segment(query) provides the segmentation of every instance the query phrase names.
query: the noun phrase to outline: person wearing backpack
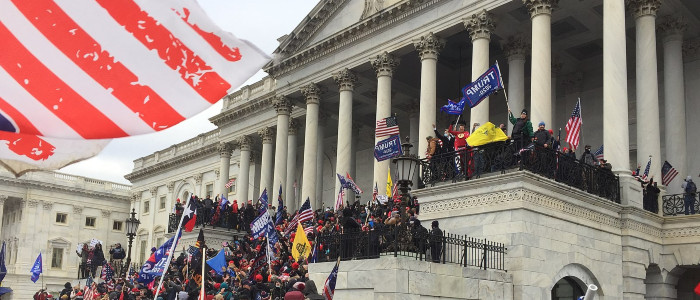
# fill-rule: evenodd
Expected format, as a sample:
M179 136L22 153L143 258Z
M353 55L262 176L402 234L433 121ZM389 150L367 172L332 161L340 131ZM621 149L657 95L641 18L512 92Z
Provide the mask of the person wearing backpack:
M684 197L684 211L685 215L691 214L695 214L695 193L697 192L697 188L696 184L692 181L692 177L688 176L684 181L685 181L682 186L684 189L685 194Z

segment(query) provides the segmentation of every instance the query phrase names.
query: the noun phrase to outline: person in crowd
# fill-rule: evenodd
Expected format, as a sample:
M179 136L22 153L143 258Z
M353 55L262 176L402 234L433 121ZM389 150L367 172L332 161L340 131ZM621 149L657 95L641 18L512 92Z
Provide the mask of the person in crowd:
M213 200L210 197L208 194L204 200L202 200L203 208L204 208L202 217L203 219L203 223L201 223L205 225L208 224L212 217L212 212L214 204Z
M126 257L126 253L124 249L122 247L120 243L117 243L111 246L109 252L110 256L110 263L111 265L114 269L115 274L121 274L122 270L122 262L125 257Z
M541 121L538 125L538 129L534 134L533 141L536 145L540 147L547 148L550 146L551 135L549 131L545 129L545 125L546 125L544 121Z
M476 130L478 128L481 126L480 123L476 122L475 123L474 122L471 130L470 133L473 134Z
M81 259L80 269L82 276L81 278L87 278L90 269L88 265L90 253L90 251L87 244L83 244L83 246L80 252L79 253L76 249L76 253Z
M505 124L501 123L499 126L499 128L506 136L508 135L507 130L507 128Z
M510 137L513 141L515 145L516 149L521 149L529 144L533 135L533 131L532 124L528 118L528 112L525 108L521 112L520 118L515 118L510 110L508 110L509 116L509 120L514 126Z
M467 139L469 136L469 132L467 131L463 122L458 123L460 124L456 124L457 129L455 131L453 128L453 124L450 124L448 131L454 138L454 151L458 151L466 149L467 145ZM435 128L434 123L433 126Z
M326 298L325 297L319 294L315 283L313 280L307 280L305 284L305 287L303 292L306 298L304 299L313 300L323 300Z
M177 217L179 218L182 214L184 210L183 204L181 202L179 198L178 199L177 197L176 202L174 209Z
M431 222L430 240L430 244L431 258L433 262L440 262L442 246L443 233L439 226L439 222L436 220Z
M589 145L585 145L584 152L579 159L580 163L585 164L590 166L594 166L596 165L596 161L595 157L591 151L591 146Z
M684 190L684 211L685 215L695 214L695 206L697 189L696 185L693 181L691 176L687 176L682 185L682 187Z
M71 299L71 294L73 290L72 286L70 282L66 282L64 285L64 289L59 293L59 298L63 300L63 296L66 296L65 300L66 299Z
M102 245L99 243L97 243L94 248L92 252L91 267L91 275L93 278L97 275L96 271L98 266L102 266L105 262L105 258L104 253L102 249Z
M658 197L660 193L660 189L657 187L657 183L653 179L653 175L647 183L642 182L643 192L643 209L651 212L658 213Z
M303 291L304 290L306 286L304 282L299 281L299 282L294 283L291 290L286 293L284 297L284 300L304 300L305 298Z

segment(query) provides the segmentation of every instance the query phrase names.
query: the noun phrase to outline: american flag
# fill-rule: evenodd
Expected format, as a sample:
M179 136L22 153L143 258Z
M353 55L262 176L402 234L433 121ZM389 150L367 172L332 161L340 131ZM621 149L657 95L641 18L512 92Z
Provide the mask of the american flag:
M661 170L662 174L662 184L666 186L668 186L670 183L678 174L677 170L673 167L672 167L668 161L665 161L663 165Z
M334 296L334 294L336 283L338 276L339 265L340 261L340 257L338 257L336 264L332 270L324 284L323 291L323 295L325 299L326 300L332 300Z
M288 236L292 231L296 229L298 223L302 223L313 219L313 211L311 207L310 200L308 197L296 214L286 227L285 232L285 236Z
M225 183L225 188L228 189L235 183L236 179L237 178L235 178L231 179L226 185Z
M651 161L651 157L650 157L648 162L645 168L644 172L640 177L643 181L647 181L648 180L648 176L650 171Z
M573 149L577 149L579 142L579 137L582 123L581 112L580 100L579 98L570 118L567 123L565 128L567 132L566 142L570 144Z
M338 193L336 201L334 205L334 211L338 212L337 211L343 206L345 193L345 189L341 187Z
M0 1L0 38L3 42L3 54L0 58L0 122L0 158L16 173L29 169L44 168L57 169L74 161L97 154L113 138L156 132L169 128L206 109L234 90L262 67L270 58L255 46L222 30L209 19L195 0L169 1L112 1L108 0L82 1ZM77 142L87 148L69 147Z
M114 272L110 264L109 263L105 263L103 266L101 274L101 279L103 279L105 281L111 281L113 277L114 273Z
M374 202L376 202L378 194L378 187L376 182L375 181L375 186L373 191L372 200Z
M603 159L604 157L604 145L602 145L595 151L594 155L597 160Z
M398 123L395 116L384 118L380 120L376 121L376 125L375 132L377 138L387 136L398 135L399 133Z

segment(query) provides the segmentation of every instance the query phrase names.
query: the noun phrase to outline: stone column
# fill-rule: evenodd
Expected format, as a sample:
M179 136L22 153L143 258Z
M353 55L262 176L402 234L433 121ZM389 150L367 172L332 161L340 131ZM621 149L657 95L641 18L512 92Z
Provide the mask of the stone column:
M245 135L238 138L236 142L240 151L240 158L239 173L236 184L237 189L236 194L239 201L239 206L241 202L246 202L249 198L249 192L250 166L252 140L249 136Z
M522 36L521 34L508 38L508 42L504 45L503 49L508 61L509 71L507 81L507 89L509 106L516 118L519 117L519 113L525 108L525 67L526 57L529 53L530 46ZM508 124L508 133L512 133L513 125L509 121Z
M628 110L627 79L626 52L625 13L624 0L605 0L603 4L604 17L603 32L603 104L604 114L603 127L605 151L605 157L613 165L613 170L619 173L630 174L629 151L629 133Z
M391 89L393 73L400 62L400 59L395 57L387 52L385 52L370 61L377 74L377 95L376 116L375 120L378 121L391 115ZM390 160L386 160L381 162L374 161L374 181L380 186L385 185L387 178ZM375 135L375 143L387 137L377 138Z
M297 140L297 133L299 126L299 122L295 119L291 119L289 123L288 136L287 166L285 194L283 190L283 197L285 205L290 209L295 209L299 206L296 201L294 184L295 185L296 174ZM273 203L273 206L278 206L277 201L273 201L279 192L277 189L275 192L270 195L270 203Z
M356 166L356 157L358 146L355 144L359 142L359 132L360 128L357 124L353 124L352 129L352 138L350 154L350 169L349 173L353 176L353 179L357 179Z
M495 24L490 13L484 10L479 13L472 15L471 18L464 20L464 24L469 32L472 43L472 80L476 79L482 75L489 67L490 63L489 52L490 34L495 28ZM469 129L473 123L477 122L483 124L490 121L489 114L489 99L485 98L479 105L471 109L470 120L465 128Z
M420 135L420 104L415 101L412 101L407 108L409 113L409 123L410 127L409 132L409 142L414 146L411 150L411 154L416 154L420 157L424 157L427 149L427 143L426 136L434 136L434 133L432 129L432 122L431 125L430 131L427 135L423 136ZM419 179L421 175L422 170L420 168L414 173L413 184L413 190L417 189ZM421 143L425 144L424 148L419 148ZM403 136L402 139L403 142Z
M262 176L261 171L261 153L256 150L251 150L250 162L251 164L251 173L249 179L252 183L252 189L249 188L249 193L246 199L250 199L257 198L261 191L261 180Z
M324 179L325 181L323 170L324 170L325 150L325 131L328 120L327 114L325 114L320 110L318 123L319 127L317 133L317 152L316 160L317 158L316 167L316 203L312 202L312 208L317 207L322 207L322 203L329 203L323 198L324 184Z
M687 159L686 146L686 130L684 80L683 53L682 54L683 40L683 34L687 26L683 19L675 17L668 17L658 26L663 38L664 70L664 89L665 129L664 133L665 141L665 159L679 172L679 178L684 178L687 174L686 163ZM673 185L669 186L667 190L669 194L682 193L679 182L675 180Z
M258 195L253 195L252 199L258 199L259 194L262 194L263 190L267 189L268 193L272 190L273 182L273 154L272 143L275 136L275 129L269 127L265 127L258 132L262 139L262 146L261 173L261 181L259 193Z
M291 102L285 96L277 96L273 103L277 113L277 128L274 169L274 179L272 185L272 189L268 189L268 200L271 195L275 195L281 186L283 197L286 197L287 170L288 142L289 121L292 108Z
M219 194L227 196L229 191L224 187L229 180L230 164L231 155L233 150L233 146L229 143L225 142L220 142L218 146L218 150L220 155L220 161L219 178L217 190L219 191ZM215 195L211 195L212 199Z
M647 161L649 156L653 157L649 175L660 181L661 158L660 151L660 123L658 97L657 61L656 44L656 13L661 4L661 0L626 0L627 6L635 18L636 30L636 111L637 145L637 162Z
M554 7L558 4L559 0L522 0L529 10L532 22L532 46L531 79L531 119L532 123L536 124L543 120L547 124L551 124L552 118L551 101L552 103L551 92L551 21L551 14Z
M311 204L316 203L316 185L318 180L316 167L317 163L318 139L318 124L320 96L321 90L313 83L302 88L302 93L305 97L307 106L306 109L306 123L305 130L304 153L302 189L301 198L299 202L304 202L307 198L311 198Z
M424 158L425 154L424 150L427 149L427 140L424 138L433 134L433 124L436 124L436 93L437 61L440 51L445 47L445 40L431 33L421 37L418 41L414 42L414 45L419 54L421 62L420 105L420 114L418 136L422 137L417 142L414 138L412 142L417 144L419 150L417 153L420 158Z
M344 69L332 75L339 88L339 100L338 123L337 146L336 167L335 172L340 175L344 176L351 171L352 132L353 106L353 92L355 83L357 79L356 75L348 69ZM335 193L337 194L340 189L340 183L337 179L335 182Z
M552 64L551 73L551 106L552 116L551 123L546 123L546 128L552 129L556 136L558 130L562 123L559 123L557 117L558 117L557 110L557 79L561 72L563 66L561 62L560 62L555 59Z
M8 196L6 195L0 195L0 236L2 236L3 223L4 211L4 207L5 203L8 198Z

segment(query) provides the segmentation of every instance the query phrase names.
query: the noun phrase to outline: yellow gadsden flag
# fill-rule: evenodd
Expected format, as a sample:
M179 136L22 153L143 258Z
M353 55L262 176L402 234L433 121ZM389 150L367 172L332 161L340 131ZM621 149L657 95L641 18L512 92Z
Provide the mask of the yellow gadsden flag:
M386 194L389 199L391 199L392 195L393 185L391 175L391 170L392 169L388 168L388 175L386 189Z
M507 140L507 136L501 129L496 127L493 123L488 122L476 129L467 139L467 143L470 147L474 147L484 145L489 143L503 141Z
M293 258L297 261L301 258L306 259L309 255L311 253L312 249L304 230L300 223L298 224L292 248L292 254Z

